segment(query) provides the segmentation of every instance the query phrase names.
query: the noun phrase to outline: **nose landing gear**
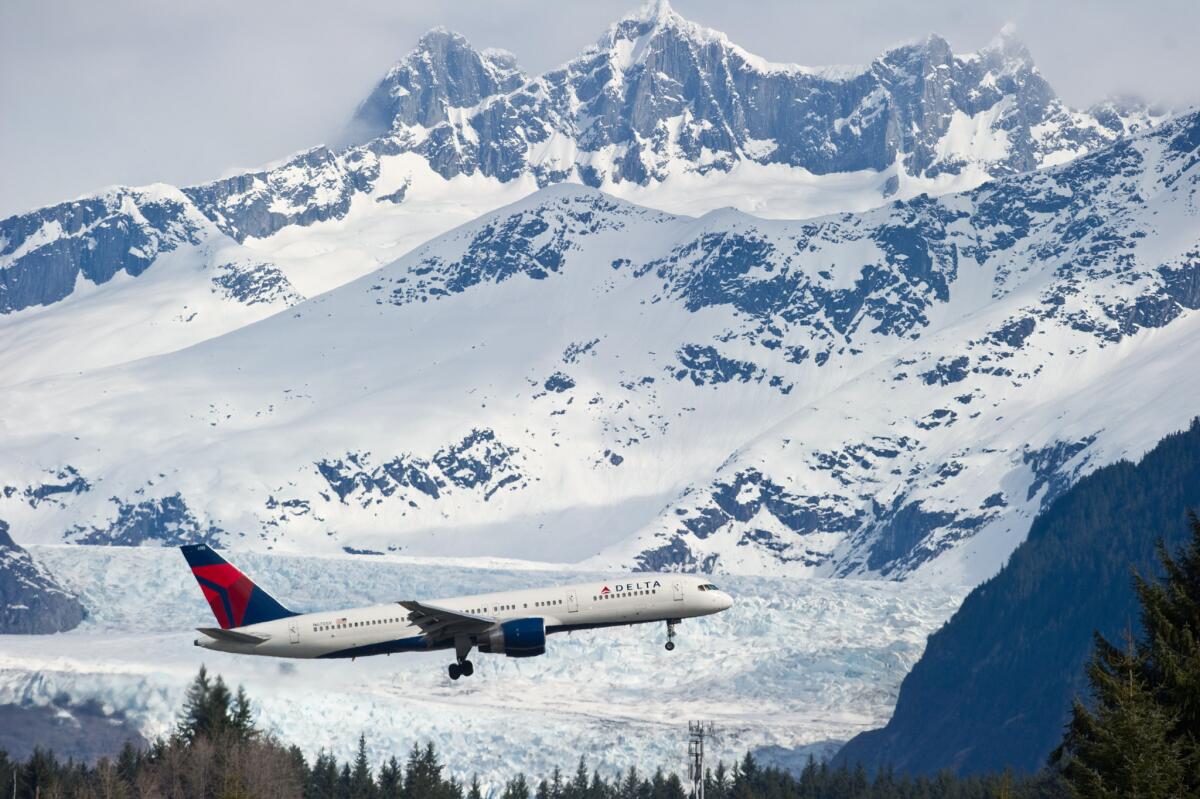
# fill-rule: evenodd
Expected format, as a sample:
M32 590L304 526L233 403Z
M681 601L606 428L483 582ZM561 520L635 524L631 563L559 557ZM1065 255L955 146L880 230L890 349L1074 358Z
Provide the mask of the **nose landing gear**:
M675 644L673 640L675 636L675 627L679 622L678 618L673 620L667 620L667 633L668 639L665 645L665 649L672 652L675 648Z

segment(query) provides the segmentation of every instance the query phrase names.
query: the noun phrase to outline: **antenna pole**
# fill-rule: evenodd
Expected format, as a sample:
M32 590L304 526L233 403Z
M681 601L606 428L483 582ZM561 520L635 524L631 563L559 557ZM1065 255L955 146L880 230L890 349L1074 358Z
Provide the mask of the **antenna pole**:
M689 721L688 728L688 774L692 784L691 799L704 799L705 776L704 759L705 741L715 738L715 728L711 722L697 721Z

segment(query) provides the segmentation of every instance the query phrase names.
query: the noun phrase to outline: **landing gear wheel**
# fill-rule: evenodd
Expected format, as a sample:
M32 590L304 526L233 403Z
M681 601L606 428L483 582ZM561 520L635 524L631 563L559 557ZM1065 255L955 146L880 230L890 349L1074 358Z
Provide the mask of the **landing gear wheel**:
M667 632L668 640L664 647L668 651L673 651L675 647L673 639L675 636L675 628L679 621L680 620L667 620Z
M462 677L462 670L458 664L451 664L448 668L449 675L452 680L458 680L461 675Z
M668 641L665 645L665 649L668 651L672 651L675 649L675 645L673 641Z
M473 675L474 668L472 662L469 660L464 660L459 664L462 676L469 677Z

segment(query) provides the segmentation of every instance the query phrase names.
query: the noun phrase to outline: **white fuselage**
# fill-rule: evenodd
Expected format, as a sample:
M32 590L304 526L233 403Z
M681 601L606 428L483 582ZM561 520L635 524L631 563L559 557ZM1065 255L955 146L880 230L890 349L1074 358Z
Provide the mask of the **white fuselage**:
M729 608L734 600L726 593L709 586L707 578L688 575L639 574L612 581L492 593L433 600L429 603L444 609L494 619L497 625L517 619L543 619L546 635L573 630L679 620L713 614ZM453 648L454 640L426 636L418 626L409 622L409 611L397 603L302 614L234 629L264 639L254 643L204 637L197 639L195 645L219 651L277 657L300 658L354 657L397 652Z

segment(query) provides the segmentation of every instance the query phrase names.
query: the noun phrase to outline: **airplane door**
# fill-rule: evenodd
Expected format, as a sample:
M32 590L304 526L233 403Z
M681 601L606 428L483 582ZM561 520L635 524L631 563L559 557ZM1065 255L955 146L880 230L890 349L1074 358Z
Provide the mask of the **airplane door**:
M683 601L683 591L681 582L675 581L673 584L673 601Z
M567 593L567 611L573 613L578 612L578 604L576 592L572 590Z
M289 621L289 630L290 642L293 644L298 644L300 639L299 636L299 629L298 622L294 621Z

